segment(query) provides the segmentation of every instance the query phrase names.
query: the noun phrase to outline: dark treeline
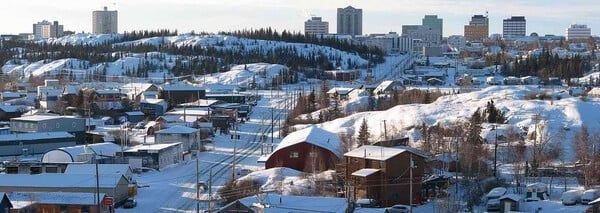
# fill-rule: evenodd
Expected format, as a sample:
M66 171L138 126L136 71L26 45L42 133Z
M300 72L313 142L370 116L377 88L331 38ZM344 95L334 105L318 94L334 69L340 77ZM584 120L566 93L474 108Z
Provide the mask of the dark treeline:
M545 81L550 77L557 77L562 79L566 79L582 77L585 73L591 69L591 58L587 56L582 56L578 55L566 57L560 57L556 54L552 55L549 51L543 50L539 56L531 55L528 57L518 57L511 63L512 60L508 58L503 54L499 54L487 57L488 65L502 65L502 71L504 75L509 76L523 77L526 76L536 76Z
M161 29L156 31L152 30L143 30L133 31L129 32L125 31L122 38L119 42L130 41L153 37L166 36L174 36L178 35L178 31L176 30L172 31L167 29Z
M327 38L323 36L308 36L300 32L292 32L284 30L280 33L268 27L268 28L253 29L247 30L247 29L228 32L220 32L220 34L237 36L237 37L253 39L281 41L299 43L307 43L331 47L340 50L350 52L354 52L361 56L362 58L367 59L374 63L381 63L385 61L384 56L385 52L381 49L361 44L357 44L348 41L335 38Z

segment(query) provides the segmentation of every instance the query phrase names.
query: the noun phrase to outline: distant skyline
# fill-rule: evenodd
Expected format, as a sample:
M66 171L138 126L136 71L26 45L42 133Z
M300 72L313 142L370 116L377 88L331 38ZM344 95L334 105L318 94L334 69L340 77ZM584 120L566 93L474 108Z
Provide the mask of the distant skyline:
M92 32L92 11L101 9L105 5L111 10L119 10L119 32L135 30L169 29L173 30L177 29L180 33L195 31L213 32L266 27L271 27L279 31L283 30L302 31L306 20L310 18L310 14L322 17L330 23L329 29L330 33L336 33L336 10L350 5L354 7L363 9L363 34L395 32L401 33L402 25L420 24L424 15L437 15L444 20L444 37L463 34L463 26L467 24L472 15L489 13L490 34L502 34L502 20L511 16L525 16L527 23L527 36L534 31L541 35L547 34L564 35L567 27L572 23L587 24L592 30L592 35L600 35L600 13L596 1L588 0L555 1L541 0L506 0L502 1L484 0L423 0L419 1L399 0L266 0L130 0L123 1L115 0L56 0L52 1L32 0L26 1L9 0L1 2L0 13L0 34L32 33L32 24L42 20L57 21L64 26L64 30Z

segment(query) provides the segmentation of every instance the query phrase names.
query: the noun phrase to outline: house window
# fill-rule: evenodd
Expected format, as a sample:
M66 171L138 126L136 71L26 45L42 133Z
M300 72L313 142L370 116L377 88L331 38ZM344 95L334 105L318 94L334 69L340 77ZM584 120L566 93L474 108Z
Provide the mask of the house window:
M383 161L378 161L379 168L383 168Z
M290 152L290 158L298 158L299 157L299 153L295 151L291 151L293 152Z
M311 151L309 154L310 157L317 157L317 152L315 152Z
M365 168L371 168L372 162L370 159L365 159Z

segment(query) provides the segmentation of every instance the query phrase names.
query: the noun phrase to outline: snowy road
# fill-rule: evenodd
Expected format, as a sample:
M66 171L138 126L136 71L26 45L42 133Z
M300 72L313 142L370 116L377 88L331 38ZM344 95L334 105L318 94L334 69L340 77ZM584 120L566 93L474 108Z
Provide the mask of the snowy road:
M196 212L196 160L192 159L164 169L142 174L134 177L138 183L149 187L139 189L136 198L138 202L138 207L131 209L117 209L117 212ZM236 145L236 168L247 168L253 170L263 169L265 165L259 165L257 161L261 154L261 134L267 137L262 137L270 142L271 124L271 111L273 109L275 138L278 134L278 120L285 118L286 98L285 92L279 92L279 96L269 97L271 92L262 92L264 98L254 107L249 121L239 125L238 132L240 137ZM226 183L232 178L233 142L230 135L215 135L215 145L207 145L208 151L200 153L199 162L199 180L208 184L212 170L212 196L217 195L218 188ZM208 191L200 191L200 211L208 209ZM276 143L281 139L274 138Z

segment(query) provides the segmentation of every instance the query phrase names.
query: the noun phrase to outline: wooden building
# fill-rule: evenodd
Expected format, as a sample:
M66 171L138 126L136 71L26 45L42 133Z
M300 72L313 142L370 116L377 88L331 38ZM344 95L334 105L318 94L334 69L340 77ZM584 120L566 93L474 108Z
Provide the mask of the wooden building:
M383 206L391 206L397 204L402 204L409 205L410 197L411 173L412 175L412 190L413 204L419 204L421 200L421 182L424 172L426 156L419 151L408 147L396 148L366 145L353 150L345 154L345 179L354 200L363 199L375 199ZM411 158L413 163L411 169Z
M265 165L266 169L277 167L285 167L306 172L323 171L335 168L335 164L342 159L341 142L337 135L328 131L322 129L315 126L312 126L307 128L291 133L285 137L273 152L267 159Z

